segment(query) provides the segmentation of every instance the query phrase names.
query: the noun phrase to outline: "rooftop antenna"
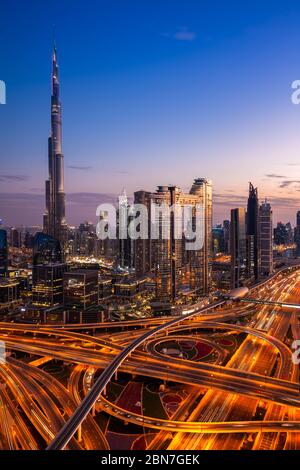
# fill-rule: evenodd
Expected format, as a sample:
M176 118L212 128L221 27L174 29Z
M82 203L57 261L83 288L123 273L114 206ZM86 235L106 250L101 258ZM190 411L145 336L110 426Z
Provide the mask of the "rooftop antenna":
M56 50L56 28L55 26L57 25L53 24L52 27L52 40L54 49Z

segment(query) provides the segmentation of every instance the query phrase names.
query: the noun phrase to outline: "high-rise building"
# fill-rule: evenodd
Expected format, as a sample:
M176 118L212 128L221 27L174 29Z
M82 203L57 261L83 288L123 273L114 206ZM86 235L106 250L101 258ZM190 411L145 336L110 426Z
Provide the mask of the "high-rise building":
M278 222L276 227L274 229L274 244L277 245L283 245L287 244L288 237L286 229L286 225L281 222Z
M32 302L34 306L45 307L49 307L62 304L63 298L63 275L66 270L66 264L62 263L50 263L46 264L41 264L33 266L32 291Z
M96 244L96 252L97 256L106 258L107 259L113 259L118 251L118 240L109 238L109 236L103 239L97 237ZM99 222L103 224L103 227L105 227L105 231L107 231L109 226L109 216L108 211L102 210L99 214Z
M224 241L224 251L226 254L230 253L230 221L228 220L224 220L223 223Z
M286 232L286 243L287 245L291 245L294 241L294 233L290 222L289 222L285 224Z
M175 202L174 198L175 194L180 195L180 188L164 186L159 186L156 192L152 193L144 191L135 192L134 204L142 204L146 206L148 213L148 231L147 238L142 237L135 240L135 249L136 271L138 277L148 274L151 272L155 275L156 295L157 300L168 302L176 297L178 284L177 286L178 277L176 272L182 261L182 240L171 240L171 210L166 215L159 211L156 215L153 212L154 205L161 208L166 207L169 209ZM159 235L157 239L153 238L151 232L151 223L155 221L159 228Z
M64 280L63 299L64 307L71 310L79 310L84 311L90 308L98 305L99 299L98 274L98 270L76 270L64 274Z
M25 248L32 249L33 247L33 242L34 238L33 235L31 235L27 230L24 237L24 246Z
M199 178L194 181L190 193L183 193L177 186L159 186L156 192L139 191L135 193L135 204L144 204L148 211L148 237L138 238L135 242L135 266L137 278L150 273L154 274L156 286L156 299L163 301L174 300L182 288L186 288L198 294L207 294L211 281L212 255L212 183L203 178ZM196 205L203 207L200 224L203 231L203 244L200 249L187 250L185 236L180 237L174 236L178 226L178 214L170 209L165 216L163 210L152 213L154 204L158 207L166 207L170 208L176 204L179 207L189 206L192 210L192 226L196 224ZM159 236L155 240L151 235L151 224L155 221L159 228ZM168 237L162 235L167 231ZM181 232L184 233L184 227Z
M270 275L273 271L273 237L272 216L272 212L271 205L265 201L260 207L259 212L260 243L261 257L261 275L266 276Z
M20 283L15 279L4 278L0 278L0 316L9 312L21 301L20 296Z
M247 256L246 245L246 214L244 208L236 208L231 210L230 237L231 266L231 284L233 288L236 288L242 286L246 283L247 278L246 261Z
M81 223L78 229L73 228L73 229L69 231L68 244L69 253L73 255L86 256L97 256L98 254L97 244L98 240L96 234L95 226L92 223L86 222L85 223Z
M295 237L296 249L296 256L299 257L300 257L300 211L298 211L296 217Z
M61 263L63 259L61 248L59 241L51 236L47 234L38 231L35 235L33 242L33 266L41 264L57 263Z
M7 238L7 234L6 230L2 229L0 229L0 277L6 277L7 273L8 263L8 249Z
M52 61L52 85L51 108L51 134L48 140L48 166L49 176L46 182L46 210L44 216L44 231L61 242L62 247L64 247L66 239L65 208L64 175L64 159L62 151L62 127L61 106L59 92L60 94L60 85L59 81L56 46L54 47Z
M153 253L151 239L151 228L150 224L151 208L151 200L156 198L155 194L147 191L142 190L134 193L134 204L140 204L145 206L148 210L148 236L139 238L134 242L135 248L135 269L137 278L141 277L148 274L152 271L154 266L153 257Z
M213 251L214 255L218 254L219 253L223 253L225 248L224 231L223 227L220 225L216 225L218 226L213 227L212 231L213 245Z
M41 232L37 232L34 238L33 245L33 258L32 281L32 302L34 306L47 307L62 304L63 296L63 273L66 271L67 267L62 261L62 254L59 241L47 234Z
M260 275L260 248L259 225L259 209L258 192L256 187L255 189L251 183L249 184L249 194L247 206L246 225L247 265L247 277L251 280L249 281L254 281L258 279Z
M130 205L129 205L126 193L124 188L123 193L119 198L119 205L117 225L118 243L119 241L118 261L119 267L125 270L132 271L134 268L134 240L128 236L128 227L134 217L130 212ZM124 230L125 234L122 234ZM122 236L126 234L126 237Z
M203 240L203 247L198 250L194 250L190 251L191 268L191 278L190 287L200 294L207 294L211 285L212 267L212 182L203 178L196 178L190 191L190 196L194 196L194 204L203 204L203 215L202 224L204 237ZM190 204L189 196L186 203Z
M17 229L13 227L10 230L10 246L14 248L20 248L22 245L22 239L21 232Z

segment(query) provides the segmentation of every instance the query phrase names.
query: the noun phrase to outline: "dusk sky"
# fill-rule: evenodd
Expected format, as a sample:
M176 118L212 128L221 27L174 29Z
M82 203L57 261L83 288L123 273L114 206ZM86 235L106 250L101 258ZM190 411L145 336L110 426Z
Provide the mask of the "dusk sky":
M66 220L72 224L87 220L95 221L96 206L103 201L114 200L124 187L129 195L139 189L154 190L158 184L175 184L188 191L195 177L206 177L214 182L214 223L229 217L229 208L244 206L249 181L259 188L259 198L268 198L273 207L274 221L295 222L295 213L300 207L300 107L291 103L291 83L300 77L300 1L279 1L139 0L88 0L16 1L1 3L0 46L0 79L7 83L7 105L0 105L0 216L6 225L13 225L41 223L44 206L44 181L47 176L47 140L50 128L50 78L54 23L60 70L61 96L63 111L63 150L65 158L65 185L67 196Z

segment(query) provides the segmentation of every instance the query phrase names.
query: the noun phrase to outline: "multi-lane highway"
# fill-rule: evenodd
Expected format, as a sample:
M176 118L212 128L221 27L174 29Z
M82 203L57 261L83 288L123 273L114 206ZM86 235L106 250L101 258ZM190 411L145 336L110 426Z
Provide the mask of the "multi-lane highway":
M283 432L287 435L285 449L298 447L300 432L298 369L292 362L290 345L299 333L299 323L296 310L288 311L281 309L281 304L298 302L300 287L298 270L280 273L251 290L251 297L276 303L271 305L254 305L250 303L232 303L221 299L213 304L202 308L184 306L183 313L170 317L87 325L62 326L29 325L0 323L0 337L10 351L17 351L34 356L30 365L9 355L0 369L3 384L0 395L3 404L0 440L3 448L95 448L109 448L106 438L94 419L95 413L110 415L122 421L158 431L148 448L162 448L168 441L170 449L183 448L241 448L248 435L254 436L253 448L278 448L278 435ZM188 387L189 396L169 420L133 413L110 402L102 394L118 370L122 372L179 384ZM216 358L213 363L165 355L161 351L161 345L170 338L176 341L191 339L199 339L215 348ZM40 367L54 358L69 365L70 374L68 388ZM221 335L243 335L242 341L231 356L213 339ZM85 377L92 366L94 383L86 386ZM263 418L255 417L260 407L264 408ZM24 419L30 419L31 427L24 425ZM97 370L104 371L96 378L94 374Z

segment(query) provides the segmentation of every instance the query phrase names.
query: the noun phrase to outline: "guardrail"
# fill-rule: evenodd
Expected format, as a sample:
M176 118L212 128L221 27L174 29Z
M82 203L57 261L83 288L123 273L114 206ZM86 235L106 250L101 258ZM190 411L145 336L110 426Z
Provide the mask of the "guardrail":
M172 325L176 324L202 312L208 311L224 304L226 301L220 300L210 305L191 313L177 317L166 323L150 330L132 342L129 346L119 353L102 373L96 381L90 391L85 397L79 406L60 431L48 446L46 450L61 450L66 446L86 417L96 402L99 396L105 388L119 367L134 350L149 338L164 330L168 329Z
M59 450L64 449L84 420L109 382L112 377L119 367L135 349L144 343L147 339L168 328L200 313L208 311L226 303L226 300L220 300L200 309L173 319L148 331L134 341L126 348L120 352L98 378L88 394L85 397L74 413L65 424L56 436L48 446L46 450ZM300 264L294 266L284 267L266 279L250 287L250 292L262 286L270 281L282 272L289 270L300 269Z

